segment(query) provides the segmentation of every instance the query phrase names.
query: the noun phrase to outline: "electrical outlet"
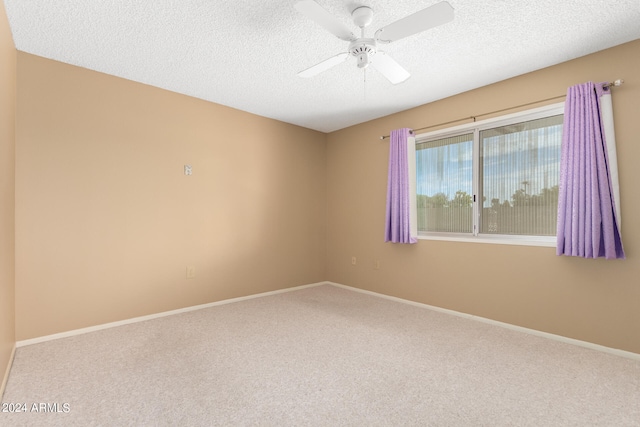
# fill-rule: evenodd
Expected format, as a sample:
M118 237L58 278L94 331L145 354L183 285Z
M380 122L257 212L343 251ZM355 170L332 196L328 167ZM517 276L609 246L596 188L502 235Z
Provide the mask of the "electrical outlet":
M354 267L357 263L357 260L355 256L352 256L352 260L351 261L352 265L354 265Z
M188 279L195 278L196 276L195 266L187 266L186 269L186 278Z
M191 175L192 175L192 166L187 164L188 165L184 165L184 174L188 176Z

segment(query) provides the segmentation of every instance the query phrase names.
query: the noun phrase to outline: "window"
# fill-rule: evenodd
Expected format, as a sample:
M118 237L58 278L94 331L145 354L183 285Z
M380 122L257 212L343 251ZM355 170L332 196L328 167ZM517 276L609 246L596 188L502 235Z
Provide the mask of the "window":
M469 133L461 135L443 138L416 144L416 152L418 227L418 231L471 233L473 229L472 201L473 187L473 155L474 133Z
M563 114L563 105L556 105L416 136L416 198L419 236L425 238L468 239L501 243L550 244L555 243L559 175Z

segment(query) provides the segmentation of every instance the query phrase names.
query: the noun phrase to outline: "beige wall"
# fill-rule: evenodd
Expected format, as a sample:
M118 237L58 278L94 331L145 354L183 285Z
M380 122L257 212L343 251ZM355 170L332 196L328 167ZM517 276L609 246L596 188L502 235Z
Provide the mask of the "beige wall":
M640 147L640 40L403 112L329 134L327 150L328 228L327 279L344 284L624 350L640 353L640 222L636 220L640 205L638 196ZM567 86L588 81L606 81L617 78L626 78L625 85L614 89L613 100L619 160L624 243L627 257L624 261L590 260L555 256L555 248L498 245L421 240L415 245L396 245L383 243L388 141L379 141L379 135L388 135L390 130L403 127L419 128L565 94ZM351 256L357 256L357 266L351 266ZM380 260L380 270L374 270L374 260Z
M14 309L14 189L15 154L16 65L16 53L5 11L4 2L0 1L0 376L0 397L6 380L6 373L15 344Z
M18 52L18 88L16 174L16 338L20 340L233 297L328 280L595 343L640 353L640 298L638 248L640 225L633 217L640 204L634 187L640 176L634 160L640 157L638 112L640 108L640 40L602 52L327 135L162 90ZM556 256L553 248L422 241L410 247L383 243L388 142L378 138L396 127L421 127L563 94L568 86L588 80L599 81L625 77L626 83L614 91L614 105L622 191L623 238L628 257L625 261L587 260ZM14 340L9 326L2 331L3 360ZM196 267L196 279L185 279L186 266ZM195 175L184 177L182 167L192 163ZM13 293L13 286L3 284L2 292ZM12 322L9 306L1 312ZM351 266L351 255L358 257L358 265ZM374 270L374 260L380 260L380 270ZM2 122L14 113L0 115Z
M324 134L159 89L19 52L18 57L17 145L16 154L16 335L19 340L220 300L325 280L326 224L326 146ZM195 266L196 278L186 280L186 266ZM193 176L182 174L185 163L193 166Z

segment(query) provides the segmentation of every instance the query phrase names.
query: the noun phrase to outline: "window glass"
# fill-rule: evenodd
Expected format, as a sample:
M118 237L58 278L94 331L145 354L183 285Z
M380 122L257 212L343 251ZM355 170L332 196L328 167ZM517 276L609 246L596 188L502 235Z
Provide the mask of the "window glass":
M480 233L495 234L552 236L556 234L560 150L562 135L562 115L550 117L480 131L480 173L482 209Z
M473 225L473 146L474 142L472 133L416 144L417 197L418 231L433 231L471 233Z
M525 241L535 244L549 241L556 233L558 193L563 118L562 105L555 105L416 136L416 198L419 235L436 238L454 239L467 238L495 242L499 239L506 242Z

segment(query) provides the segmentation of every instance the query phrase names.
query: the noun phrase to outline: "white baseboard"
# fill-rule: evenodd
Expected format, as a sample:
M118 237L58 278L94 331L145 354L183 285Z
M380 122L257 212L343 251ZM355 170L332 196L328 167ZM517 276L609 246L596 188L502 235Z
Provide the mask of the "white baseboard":
M44 342L83 334L115 327L154 319L216 306L248 300L327 284L341 288L374 296L431 310L502 327L513 330L586 348L640 361L640 354L613 348L519 326L473 315L409 300L378 293L333 282L327 281L277 290L188 307L104 324L69 331L16 342L12 354L11 361L16 348ZM3 391L11 363L10 363L5 374L2 385Z
M211 307L233 303L282 293L289 292L311 287L327 284L327 282L320 282L272 291L235 298L178 309L114 322L53 334L20 341L16 342L16 347L21 347L45 342L58 339L74 336L106 329L120 326L159 318L187 312L199 310Z
M413 301L361 289L332 282L325 282L328 284L345 289L362 293L394 301L403 303L428 309L489 324L499 326L504 328L566 343L635 360L640 361L640 354L604 346L588 342L540 331L502 322L465 313Z
M11 353L5 372L2 381L0 385L0 399L1 401L6 387L6 386L13 362L17 345L15 344L14 343Z

